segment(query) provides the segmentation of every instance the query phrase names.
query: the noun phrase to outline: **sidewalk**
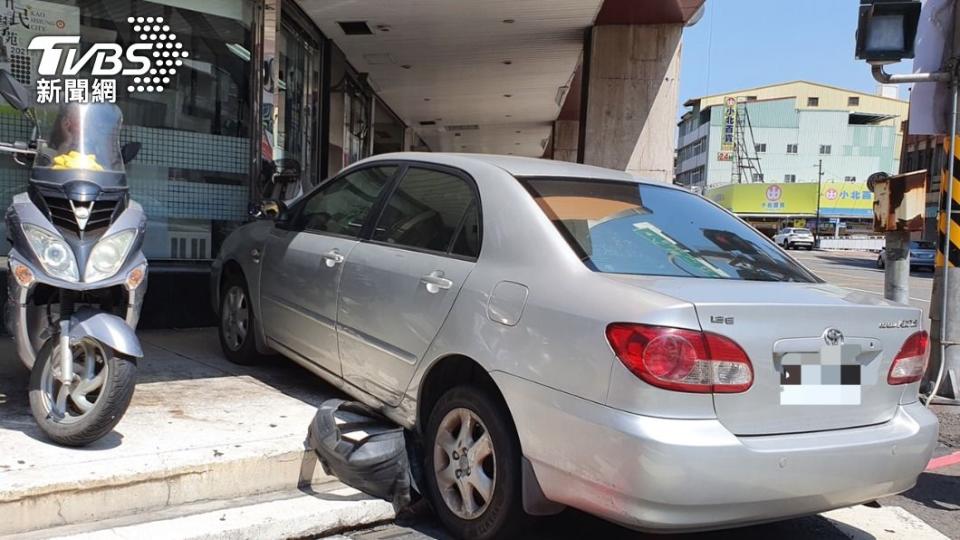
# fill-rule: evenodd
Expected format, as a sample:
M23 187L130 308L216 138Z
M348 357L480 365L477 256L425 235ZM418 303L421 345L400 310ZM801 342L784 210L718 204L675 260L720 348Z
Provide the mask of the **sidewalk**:
M304 370L282 359L264 368L246 368L229 364L221 355L214 329L140 332L146 356L139 366L137 389L128 412L112 434L85 449L66 449L47 443L31 418L27 398L27 373L16 359L10 339L0 342L0 517L0 535L134 516L186 508L199 513L210 510L211 506L189 506L212 501L239 501L235 504L274 508L281 499L315 514L319 507L301 497L336 489L335 479L324 474L312 451L303 451L307 428L318 404L336 394L334 390ZM331 507L349 519L316 519L335 529L388 519L392 515L388 504L353 495ZM274 537L296 536L294 529ZM317 535L325 530L303 529Z

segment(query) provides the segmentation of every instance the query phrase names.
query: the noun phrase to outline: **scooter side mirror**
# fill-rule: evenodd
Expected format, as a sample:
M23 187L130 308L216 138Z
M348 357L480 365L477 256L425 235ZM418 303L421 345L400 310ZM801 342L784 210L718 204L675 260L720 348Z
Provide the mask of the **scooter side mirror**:
M0 69L0 95L13 107L21 112L24 112L30 107L31 97L27 89L18 81L5 69Z
M127 164L134 160L139 153L143 145L139 142L130 142L123 145L121 149L121 155L123 163Z

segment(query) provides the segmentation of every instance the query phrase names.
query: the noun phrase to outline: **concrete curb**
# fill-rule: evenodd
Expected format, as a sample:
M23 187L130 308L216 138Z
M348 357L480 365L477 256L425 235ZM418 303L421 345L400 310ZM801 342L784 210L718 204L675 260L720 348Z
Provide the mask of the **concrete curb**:
M315 485L336 480L323 472L313 451L304 451L302 442L280 439L247 444L235 452L235 457L222 456L211 461L211 450L204 448L178 453L174 464L137 473L129 470L122 474L86 480L74 478L61 482L35 486L25 490L23 486L5 486L0 496L0 534L10 534L78 523L90 522L206 500L227 499L293 489L303 485ZM119 462L116 467L122 471L125 465ZM300 450L290 451L299 446Z
M280 540L320 536L383 523L394 518L393 506L384 501L371 499L341 484L329 484L330 489L309 492L293 491L248 498L192 504L151 513L93 523L48 529L12 536L9 540L36 540L50 538L96 540L132 539L139 540L157 538L191 540L251 539Z

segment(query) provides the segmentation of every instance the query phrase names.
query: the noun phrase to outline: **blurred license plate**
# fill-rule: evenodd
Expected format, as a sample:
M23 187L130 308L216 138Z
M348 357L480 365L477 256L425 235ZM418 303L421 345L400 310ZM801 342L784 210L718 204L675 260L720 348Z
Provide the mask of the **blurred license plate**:
M780 404L785 405L859 405L861 401L861 381L862 367L855 361L861 350L858 345L826 345L817 353L787 353L782 358L780 377Z

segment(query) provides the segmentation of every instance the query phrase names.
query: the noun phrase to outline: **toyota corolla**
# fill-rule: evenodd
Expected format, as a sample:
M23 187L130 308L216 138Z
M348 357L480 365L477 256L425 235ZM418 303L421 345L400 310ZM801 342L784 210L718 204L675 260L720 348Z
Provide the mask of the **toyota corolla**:
M245 365L277 351L419 435L425 449L425 489L442 522L461 538L493 538L515 532L527 515L547 515L571 506L635 529L664 532L712 529L777 520L865 502L909 489L925 467L937 439L937 420L916 399L929 348L920 310L827 284L754 229L707 199L675 187L640 181L623 172L552 161L476 155L392 154L358 162L289 206L267 201L262 209L272 217L246 224L226 240L212 273L223 350L229 359Z

